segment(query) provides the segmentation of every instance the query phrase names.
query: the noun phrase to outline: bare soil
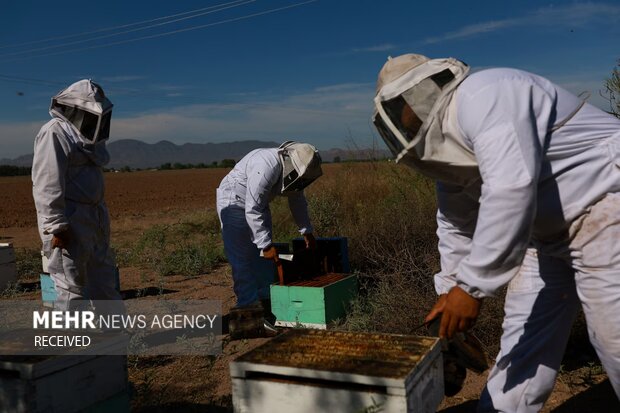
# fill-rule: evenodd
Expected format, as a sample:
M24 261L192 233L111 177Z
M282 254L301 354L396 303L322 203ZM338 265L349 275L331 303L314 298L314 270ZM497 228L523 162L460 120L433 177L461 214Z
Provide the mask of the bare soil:
M133 387L133 410L139 412L179 411L188 412L231 412L231 386L228 365L231 360L263 343L267 339L256 339L232 341L225 335L221 356L154 357L129 357L129 377ZM112 243L134 241L141 231L157 223L172 222L187 213L214 208L216 187L227 171L223 169L204 169L200 170L150 171L106 174L106 199L112 218ZM224 314L235 304L230 270L225 264L210 272L196 277L172 276L160 277L145 269L132 267L121 268L121 288L127 300L143 300L155 294L164 294L170 299L214 299L222 301ZM597 366L575 363L576 367L561 373L553 392L542 412L620 412L620 407L606 376ZM39 249L40 243L36 229L36 217L31 194L31 183L29 177L0 178L0 240L12 242L16 248ZM473 412L488 372L477 374L469 372L464 387L456 396L445 398L438 411L443 412ZM40 291L36 290L37 279L20 279L22 288L10 293L10 299L39 299ZM337 165L327 165L326 175L335 172Z

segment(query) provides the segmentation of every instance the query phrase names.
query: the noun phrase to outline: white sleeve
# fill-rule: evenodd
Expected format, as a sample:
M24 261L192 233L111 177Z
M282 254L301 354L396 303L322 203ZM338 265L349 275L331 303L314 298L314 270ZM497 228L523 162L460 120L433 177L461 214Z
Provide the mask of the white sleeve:
M537 206L537 183L543 156L543 147L548 128L548 124L554 105L554 96L529 82L511 79L496 82L459 97L459 122L465 137L470 140L478 163L482 182L479 212L469 254L460 263L457 274L457 284L471 295L478 298L492 296L516 274L528 245Z
M302 190L298 192L293 192L287 195L289 207L294 220L298 227L299 231L302 235L313 232L313 227L312 227L308 211L307 201Z
M259 155L257 155L248 163L247 174L247 185L245 203L245 212L246 220L251 230L254 244L259 248L262 249L272 243L272 222L271 213L269 207L271 192L274 186L279 181L281 170L268 162Z
M437 182L437 200L438 204L437 219L437 233L439 241L438 246L440 255L441 271L435 275L435 288L438 295L448 293L450 289L456 285L456 279L458 268L462 260L469 255L479 207L477 197L464 187Z
M41 131L35 139L33 163L32 168L33 196L37 213L41 217L42 230L44 234L53 234L63 231L68 228L68 221L65 215L65 178L68 166L68 155L70 150L67 141L58 135L54 130L54 124L46 129Z

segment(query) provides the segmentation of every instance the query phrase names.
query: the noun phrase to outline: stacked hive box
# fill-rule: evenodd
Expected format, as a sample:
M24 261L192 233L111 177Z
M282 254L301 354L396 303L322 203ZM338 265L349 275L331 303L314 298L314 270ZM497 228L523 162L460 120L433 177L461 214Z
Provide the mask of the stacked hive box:
M270 287L272 312L276 317L276 326L287 327L301 326L311 328L325 329L332 321L345 316L349 302L357 295L357 280L355 276L348 274L349 268L346 238L317 238L317 256L312 258L308 261L291 267L289 273L284 276L285 281L284 285L274 284ZM309 271L310 275L299 276L299 273L308 272L308 267L315 266L315 257L320 262L321 275L312 275L313 271ZM294 254L299 254L305 247L303 239L297 239L292 242Z
M281 286L276 284L271 285L272 311L276 318L276 326L287 327L296 327L300 326L311 328L326 329L329 323L345 316L349 303L357 293L357 278L353 275L332 273L306 280L294 281Z
M230 364L234 410L239 413L280 413L353 412L370 411L420 413L434 413L443 398L443 374L440 344L438 338L383 334L343 332L323 330L292 329L240 357Z
M0 289L4 289L10 284L16 282L17 278L16 266L14 249L12 243L0 243Z
M0 401L1 411L18 413L61 412L86 412L93 413L113 411L121 413L129 412L130 404L127 375L126 356L96 356L76 355L74 356L0 356Z
M99 332L88 333L90 344L84 347L78 346L61 348L57 346L33 347L33 338L39 335L50 337L61 335L76 337L84 333L77 331L51 329L12 328L0 334L0 411L20 413L65 412L97 413L107 411L129 412L129 394L127 368L127 357L123 355L127 348L128 338L125 334L106 334Z

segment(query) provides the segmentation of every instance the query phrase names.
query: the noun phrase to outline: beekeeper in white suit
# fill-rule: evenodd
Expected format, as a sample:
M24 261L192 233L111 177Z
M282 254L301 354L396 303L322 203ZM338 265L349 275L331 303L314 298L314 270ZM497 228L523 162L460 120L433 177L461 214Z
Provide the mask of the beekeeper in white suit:
M410 53L387 61L378 76L374 123L397 160L436 180L439 209L437 215L441 271L434 279L439 298L426 320L442 314L440 335L448 338L473 326L482 300L508 284L501 348L480 401L479 411L526 412L539 411L552 390L570 331L580 303L585 313L591 340L615 390L620 395L620 223L620 121L543 78L527 72L510 69L488 69L470 75L468 66L455 59L431 59Z
M303 189L322 175L320 155L314 146L304 143L287 141L278 148L267 148L253 150L238 162L233 169L222 181L217 189L217 210L221 223L225 252L231 267L237 303L234 312L238 315L246 310L250 312L257 306L262 306L265 313L270 313L269 294L269 286L273 279L273 274L269 279L262 275L265 259L278 261L277 249L273 246L271 213L268 204L278 195L286 196L293 217L309 248L314 249L316 244ZM273 334L274 330L268 320L264 320L265 334Z
M48 268L55 285L57 296L54 308L62 310L77 308L77 304L86 299L108 301L109 309L99 308L107 312L119 304L110 304L108 300L122 300L116 288L116 264L109 244L110 226L108 211L104 199L104 180L102 167L108 163L109 157L105 143L109 136L112 106L100 86L90 80L81 80L71 85L53 97L50 110L51 120L42 127L35 140L32 171L33 195L37 212L38 225L44 252L49 261ZM102 302L101 307L108 305Z

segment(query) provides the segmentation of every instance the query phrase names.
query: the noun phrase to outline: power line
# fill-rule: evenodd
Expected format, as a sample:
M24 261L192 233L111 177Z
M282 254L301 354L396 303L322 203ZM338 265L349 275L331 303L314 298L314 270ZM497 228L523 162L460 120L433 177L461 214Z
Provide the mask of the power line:
M19 57L11 59L5 60L5 62L15 61L29 59L39 57L43 57L69 53L113 46L143 40L161 37L184 32L191 31L246 19L277 12L301 6L319 1L317 0L309 0L303 2L255 13L234 18L227 19L207 24L195 26L191 26L186 28L157 34L119 41L101 45L97 45L69 50L32 56Z
M5 57L16 56L41 51L61 48L77 44L80 44L117 36L138 31L147 30L152 28L170 24L218 12L224 10L245 5L257 1L255 0L238 0L235 2L230 2L236 4L229 5L213 10L214 5L209 11L205 11L189 16L171 20L146 26L109 34L99 36L86 39L79 40L48 46L26 50L24 51L0 54L0 58Z
M217 104L219 108L245 108L249 109L253 108L266 109L282 109L305 113L323 115L334 115L334 111L293 106L285 103L269 102L239 102L223 99L209 98L201 96L198 103L193 104ZM63 88L72 82L62 82L0 74L0 81L11 83L19 83L36 86L43 86L58 87ZM144 97L153 100L165 102L170 102L170 100L155 91L151 92L146 92L142 89L136 89L122 88L111 86L104 86L108 95L113 91L125 93L132 97ZM368 115L369 111L355 110L346 110L347 113L362 115ZM197 98L189 96L193 101Z
M72 83L76 79L63 82L31 78L0 74L0 82L17 83L38 86L50 86L63 88ZM169 101L156 92L144 93L144 90L117 87L113 86L106 86L105 89L107 92L114 91L128 94L130 96L145 97L152 100L153 99L161 101L169 102Z
M218 7L240 2L245 0L236 0L228 3L224 3L207 7L196 9L190 11L164 16L158 18L147 20L116 26L109 27L81 33L54 37L32 41L11 45L4 45L0 46L0 49L19 47L27 45L50 42L51 41L83 36L102 32L125 28L166 19L203 11L212 9Z
M33 85L46 85L50 86L65 85L65 83L58 82L54 81L49 81L38 79L26 78L8 75L4 75L0 74L0 81L12 83L21 83Z

